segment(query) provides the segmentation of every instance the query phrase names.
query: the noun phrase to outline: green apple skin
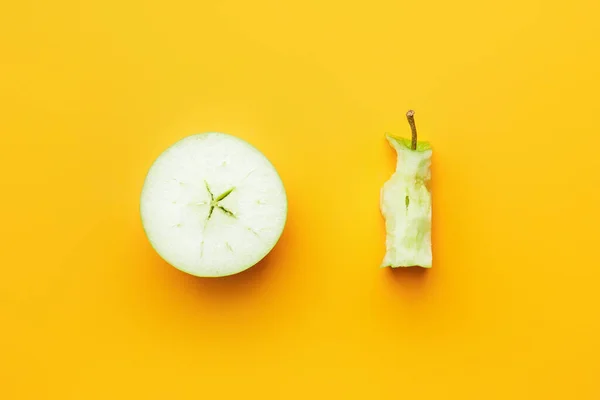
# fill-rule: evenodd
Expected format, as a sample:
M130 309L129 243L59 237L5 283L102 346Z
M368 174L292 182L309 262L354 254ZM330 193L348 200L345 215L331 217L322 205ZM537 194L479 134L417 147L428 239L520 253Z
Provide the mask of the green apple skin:
M395 172L392 176L383 186L381 190L380 205L381 212L385 220L386 236L386 252L381 267L406 267L417 266L425 268L432 268L431 228L432 216L432 202L429 184L431 177L431 162L432 150L429 142L418 142L416 150L411 150L411 140L386 135L387 140L397 153L397 163Z

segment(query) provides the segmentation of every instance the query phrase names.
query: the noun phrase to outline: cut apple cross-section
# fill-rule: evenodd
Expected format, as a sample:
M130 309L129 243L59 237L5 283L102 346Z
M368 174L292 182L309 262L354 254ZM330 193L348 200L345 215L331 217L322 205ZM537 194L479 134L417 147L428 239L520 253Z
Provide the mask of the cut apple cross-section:
M283 231L287 216L287 198L283 184L274 166L259 150L241 139L224 133L204 133L187 137L177 142L162 153L149 169L141 195L141 214L143 226L151 245L164 260L176 268L193 275L205 277L217 277L235 274L253 266L266 256L277 243Z

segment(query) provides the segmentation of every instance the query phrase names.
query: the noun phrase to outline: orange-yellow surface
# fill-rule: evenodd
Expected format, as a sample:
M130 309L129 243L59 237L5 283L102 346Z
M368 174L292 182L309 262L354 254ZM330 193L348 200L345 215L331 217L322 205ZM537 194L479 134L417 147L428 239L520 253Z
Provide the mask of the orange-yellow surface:
M420 1L115 1L6 1L0 13L1 254L0 301L0 399L18 399L600 399L600 53L600 3L594 0ZM263 263L238 276L213 281L188 276L163 263L147 242L138 216L139 196L146 171L162 150L187 134L216 130L238 135L261 149L279 169L289 195L289 222L278 246ZM384 225L378 209L380 187L393 171L396 156L383 138L386 132L409 135L404 112L414 107L420 136L433 144L434 269L391 270L378 268L384 253Z

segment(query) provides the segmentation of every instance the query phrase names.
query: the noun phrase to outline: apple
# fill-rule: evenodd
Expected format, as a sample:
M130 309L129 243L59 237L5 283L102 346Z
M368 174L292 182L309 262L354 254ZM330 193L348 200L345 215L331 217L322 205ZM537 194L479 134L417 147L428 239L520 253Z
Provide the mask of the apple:
M220 277L235 274L250 268L266 256L274 247L282 234L287 218L287 195L281 179L271 162L257 149L242 139L225 133L211 132L189 136L177 142L167 149L157 158L148 171L141 194L140 209L143 227L150 244L165 261L176 268L193 275L203 277Z
M429 185L431 177L430 171L432 151L429 142L417 141L417 133L414 118L414 111L410 110L406 115L412 131L412 139L407 139L386 135L387 140L397 153L397 163L395 171L389 180L385 182L381 190L380 201L380 210L385 220L386 236L386 252L381 267L405 267L418 266L426 268L432 268L431 228L432 216L432 203Z

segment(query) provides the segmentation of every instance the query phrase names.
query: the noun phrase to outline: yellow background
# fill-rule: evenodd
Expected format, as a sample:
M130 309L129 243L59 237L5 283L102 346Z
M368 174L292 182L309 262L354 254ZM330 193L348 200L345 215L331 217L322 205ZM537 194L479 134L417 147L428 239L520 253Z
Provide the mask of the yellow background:
M317 1L51 1L4 1L0 15L0 156L2 272L0 279L0 399L192 399L215 398L472 399L600 399L600 265L598 247L600 228L600 4L597 0ZM263 151L278 168L289 194L289 222L278 246L264 262L239 276L215 280L192 278L165 264L152 250L143 233L138 212L139 195L147 169L162 150L187 134L217 130L243 137ZM384 250L383 222L378 209L380 187L393 171L396 156L384 139L384 132L409 135L404 112L414 107L421 138L433 142L434 264L432 271L378 269Z

